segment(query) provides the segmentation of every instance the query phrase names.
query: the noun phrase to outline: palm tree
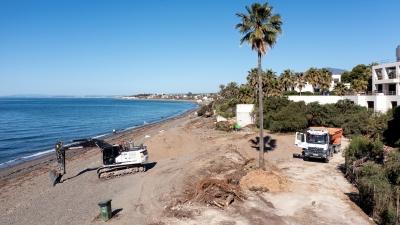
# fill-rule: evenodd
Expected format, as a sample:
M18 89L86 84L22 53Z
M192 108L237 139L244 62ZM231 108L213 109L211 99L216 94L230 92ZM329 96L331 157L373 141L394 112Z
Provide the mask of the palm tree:
M262 5L259 3L253 3L251 7L245 6L248 14L238 13L235 14L241 19L241 23L236 25L235 29L239 28L239 32L245 35L240 40L240 45L242 45L246 40L255 52L256 50L258 54L258 66L259 88L259 106L260 138L259 167L264 169L264 146L263 123L263 110L262 87L262 71L261 60L262 56L266 55L268 48L272 49L276 43L278 36L282 34L281 25L283 25L280 14L273 14L273 7L266 3Z
M368 89L369 83L370 82L366 80L362 80L359 82L360 90L363 91L367 91Z
M235 82L230 82L230 84L229 82L225 88L225 90L226 94L225 94L227 98L233 98L237 97L237 95L239 92L239 88L237 83Z
M294 78L295 83L294 81L294 83L300 91L300 95L301 95L302 89L303 88L305 87L306 83L304 80L304 74L301 72L296 72Z
M275 88L277 88L278 81L277 80L276 72L275 72L271 69L267 69L262 75L262 88L263 96L268 98L269 96L270 98L270 93L276 91ZM282 92L281 88L280 87L279 91Z
M334 91L336 95L343 96L347 93L348 90L346 86L343 86L345 85L341 82L338 82L334 88L333 91Z
M254 94L254 103L256 103L256 99L258 83L258 79L257 68L252 68L249 72L248 70L247 83L253 90Z
M220 89L219 94L223 100L226 96L225 95L225 85L222 84L220 85L219 86Z
M240 103L245 104L249 104L253 102L255 97L253 94L253 88L248 84L242 84L239 88L239 92L237 98Z
M305 81L312 85L313 89L313 93L315 92L315 88L318 87L320 87L322 78L320 70L319 70L316 68L310 68L310 69L306 71L305 76Z
M294 72L292 70L288 69L286 70L284 70L281 74L278 80L283 89L286 91L290 88L294 86L293 77Z
M351 81L351 88L354 92L356 94L361 91L360 80L355 79Z
M268 96L269 97L281 97L282 95L282 89L283 89L281 85L277 79L273 80L272 80L269 85Z
M324 68L320 70L321 77L320 88L323 92L323 93L329 91L333 79L332 78L332 72L325 68Z

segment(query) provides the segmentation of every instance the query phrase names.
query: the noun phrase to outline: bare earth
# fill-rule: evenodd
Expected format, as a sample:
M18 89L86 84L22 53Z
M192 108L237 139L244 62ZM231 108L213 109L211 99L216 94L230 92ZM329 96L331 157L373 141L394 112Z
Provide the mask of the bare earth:
M355 188L347 182L340 170L344 160L340 153L335 155L329 164L316 160L308 162L292 157L292 153L300 153L301 149L294 146L294 135L267 134L266 171L255 170L258 161L249 159L258 157L258 152L250 140L256 140L257 134L251 130L227 133L213 130L213 118L192 118L191 121L187 115L179 118L138 130L115 136L108 141L112 143L125 138L133 138L137 144L142 143L147 146L151 160L147 167L147 172L105 181L98 180L96 170L101 165L100 151L96 149L77 153L68 153L66 174L60 183L54 187L50 184L49 171L56 168L55 155L0 171L0 224L104 224L99 215L100 211L97 203L105 199L112 199L113 218L105 223L109 224L225 224L229 225L238 224L374 224L356 204L358 195ZM238 165L245 165L246 159L248 163L244 168L243 176L239 182L245 196L242 200L237 198L224 210L212 204L207 204L186 199L188 190L194 189L197 181L205 177L221 179L228 174L236 171ZM248 191L255 186L268 188L263 191Z

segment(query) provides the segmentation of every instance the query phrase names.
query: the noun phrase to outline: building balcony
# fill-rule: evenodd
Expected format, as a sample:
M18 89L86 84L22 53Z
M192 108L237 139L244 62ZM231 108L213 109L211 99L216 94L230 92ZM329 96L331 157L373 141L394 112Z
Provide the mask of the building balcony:
M378 90L374 91L369 91L362 93L358 93L361 95L396 95L396 91L387 91Z

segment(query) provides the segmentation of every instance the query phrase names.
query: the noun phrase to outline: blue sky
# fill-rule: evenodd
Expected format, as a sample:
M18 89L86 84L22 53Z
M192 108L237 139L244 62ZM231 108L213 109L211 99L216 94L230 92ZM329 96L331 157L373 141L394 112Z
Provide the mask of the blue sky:
M257 54L246 44L239 48L239 41L242 36L234 27L241 20L234 14L245 11L245 5L249 6L256 1L200 0L151 0L113 1L109 0L43 1L14 1L0 0L0 96L19 94L78 95L128 95L142 93L200 93L217 92L219 84L226 84L233 81L241 84L246 82L247 71L257 66ZM290 1L273 0L268 1L281 16L283 21L283 33L276 45L262 60L263 69L273 69L278 75L287 68L301 73L312 67L330 67L350 70L359 63L367 64L384 60L395 60L395 48L400 45L399 14L400 0L384 0L380 1L364 0L338 0L334 1L296 0Z

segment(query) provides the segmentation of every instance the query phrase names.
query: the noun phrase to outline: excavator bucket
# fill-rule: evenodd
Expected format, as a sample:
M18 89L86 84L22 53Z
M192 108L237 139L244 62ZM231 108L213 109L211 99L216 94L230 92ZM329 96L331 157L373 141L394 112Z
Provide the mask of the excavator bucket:
M51 170L50 173L50 179L52 183L53 187L58 183L60 182L62 175L63 174L61 174L56 170Z

